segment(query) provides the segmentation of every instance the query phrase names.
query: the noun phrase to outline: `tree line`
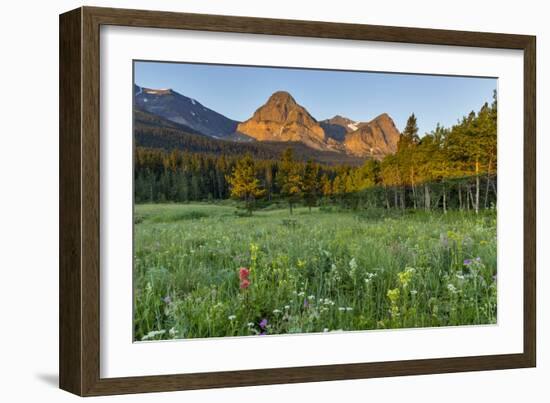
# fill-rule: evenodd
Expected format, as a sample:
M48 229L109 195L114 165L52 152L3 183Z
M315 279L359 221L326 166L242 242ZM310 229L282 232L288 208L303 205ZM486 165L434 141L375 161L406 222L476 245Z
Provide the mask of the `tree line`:
M349 208L383 207L389 209L440 209L445 212L450 208L476 211L494 206L497 198L496 174L497 170L496 138L497 128L497 104L495 95L491 105L486 104L477 112L472 112L449 129L439 125L420 139L415 114L410 116L399 140L396 153L385 157L382 161L366 160L361 166L341 165L330 165L296 159L292 148L285 149L280 158L260 159L249 154L228 156L201 152L197 153L180 150L168 151L139 147L135 150L135 202L180 202L234 198L242 201L249 213L260 203L282 200L288 203L290 212L298 202L310 207L322 204L336 204Z

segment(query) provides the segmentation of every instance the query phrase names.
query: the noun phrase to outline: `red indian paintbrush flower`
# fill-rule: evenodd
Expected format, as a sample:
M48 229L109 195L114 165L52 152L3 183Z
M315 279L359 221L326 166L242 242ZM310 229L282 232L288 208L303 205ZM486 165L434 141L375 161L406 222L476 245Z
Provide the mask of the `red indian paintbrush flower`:
M250 270L244 267L241 267L239 270L239 277L241 281L245 280L246 279L247 281L250 274Z
M239 270L240 288L243 289L247 289L250 285L249 274L250 276L250 271L248 268L242 267Z

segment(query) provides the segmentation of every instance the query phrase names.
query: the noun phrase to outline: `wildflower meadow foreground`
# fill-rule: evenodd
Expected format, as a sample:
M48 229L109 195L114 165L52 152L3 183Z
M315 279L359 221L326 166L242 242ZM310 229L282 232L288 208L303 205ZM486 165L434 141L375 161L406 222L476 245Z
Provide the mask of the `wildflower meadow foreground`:
M489 324L496 323L497 306L496 233L496 210L489 209L476 214L464 211L435 212L409 211L360 211L297 207L291 217L287 208L273 205L250 216L237 215L233 205L198 203L194 204L136 205L135 216L134 321L135 339L139 341L168 339L234 336L257 336L299 333Z

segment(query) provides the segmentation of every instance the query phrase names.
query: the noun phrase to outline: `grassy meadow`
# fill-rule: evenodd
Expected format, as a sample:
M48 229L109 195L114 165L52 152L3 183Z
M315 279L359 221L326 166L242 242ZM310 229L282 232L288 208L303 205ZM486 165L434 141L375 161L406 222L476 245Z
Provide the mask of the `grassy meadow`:
M340 209L336 206L315 208L296 207L292 216L285 205L272 205L249 216L237 214L233 202L216 204L201 203L179 204L139 204L135 206L134 247L134 334L136 340L237 336L400 328L488 324L496 323L497 299L496 276L496 211L489 209L476 214L464 211L432 212L374 209L357 211Z

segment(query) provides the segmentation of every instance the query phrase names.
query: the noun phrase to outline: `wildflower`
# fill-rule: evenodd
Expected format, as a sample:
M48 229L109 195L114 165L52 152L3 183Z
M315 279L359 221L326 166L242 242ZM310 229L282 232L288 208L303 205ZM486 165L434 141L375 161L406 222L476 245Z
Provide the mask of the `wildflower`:
M348 311L353 311L353 308L351 307L346 307L345 310Z
M391 289L387 291L387 296L392 304L396 304L399 299L400 295L400 290L397 288L393 289Z
M313 300L315 299L315 296L314 295L310 295L309 294L308 299Z
M366 284L369 284L371 280L375 277L376 277L376 273L372 273L368 272L365 274L365 278L364 280Z
M400 290L399 288L395 288L393 289L389 289L387 292L387 296L390 301L391 304L389 312L393 318L397 317L400 315L400 311L398 306L398 302L400 297Z
M470 259L465 259L463 263L466 266L468 266L472 264L474 262Z
M417 290L412 290L410 291L411 295L415 296L418 292Z
M356 270L358 266L357 267L357 263L355 259L356 258L352 258L349 263L349 266L351 270Z
M399 280L401 284L404 288L406 288L410 282L415 271L415 269L413 268L408 267L402 272L398 273Z
M274 313L272 314L280 314L282 311L278 309L274 309L272 312Z
M232 321L236 319L236 315L229 315L228 318L228 320Z
M302 291L298 293L298 296L301 297L305 296L305 292Z
M297 264L298 268L303 268L305 266L306 262L302 260L298 259L298 260Z
M329 332L329 329L328 328L324 328L323 331L324 332Z
M267 319L263 318L265 319L263 319L259 322L259 326L261 329L265 329L266 328L268 323Z
M250 282L251 283L249 279L250 271L248 268L242 267L239 270L240 288L242 289L246 289L250 286Z
M173 301L172 300L170 296L167 296L163 298L162 299L165 304L169 304Z
M460 280L464 280L465 276L464 278L464 275L460 274L456 274L456 277Z
M259 333L259 336L263 336L267 334L267 331L263 331Z
M456 287L451 283L450 282L447 286L447 288L452 294L456 294L458 291Z
M289 305L285 305L284 308L285 310L289 310L290 308L290 306Z
M160 336L166 333L167 332L163 329L161 330L157 330L151 331L145 335L143 336L141 340L144 341L155 338L155 337Z
M340 307L337 309L341 312L343 312L347 309L344 307Z
M247 325L249 328L253 327L255 325L254 322L248 322Z
M239 269L239 277L241 281L246 279L248 280L250 274L250 270L248 268L242 267L240 268Z
M309 303L307 299L308 298L304 299L304 303L303 304L304 308L307 308L309 305Z
M177 334L178 332L173 326L169 331L170 336L175 337Z

